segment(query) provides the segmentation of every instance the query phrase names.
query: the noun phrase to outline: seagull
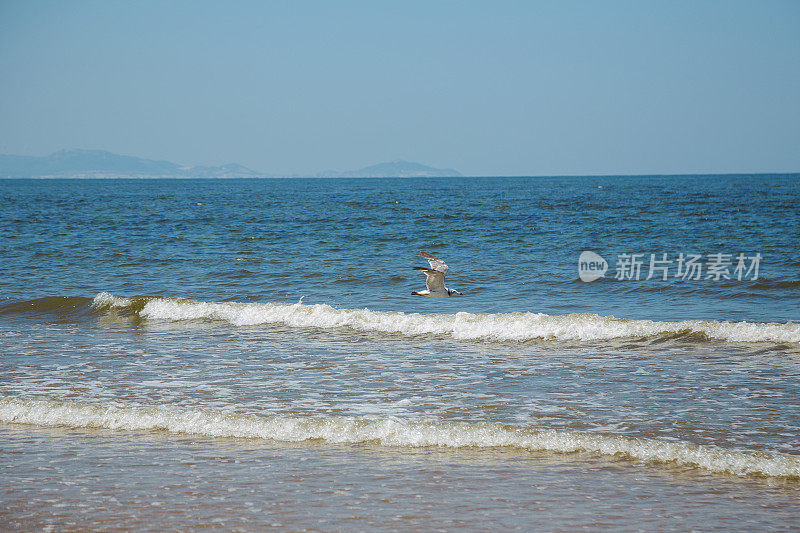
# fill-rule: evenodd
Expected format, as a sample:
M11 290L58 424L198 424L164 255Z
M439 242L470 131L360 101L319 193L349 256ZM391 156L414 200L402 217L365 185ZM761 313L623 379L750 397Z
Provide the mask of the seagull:
M444 280L446 274L448 270L448 266L440 259L431 254L424 252L420 252L420 255L428 260L430 268L414 266L413 270L419 270L425 273L427 290L417 291L412 291L412 295L428 296L434 298L444 298L456 295L462 295L461 292L445 287Z

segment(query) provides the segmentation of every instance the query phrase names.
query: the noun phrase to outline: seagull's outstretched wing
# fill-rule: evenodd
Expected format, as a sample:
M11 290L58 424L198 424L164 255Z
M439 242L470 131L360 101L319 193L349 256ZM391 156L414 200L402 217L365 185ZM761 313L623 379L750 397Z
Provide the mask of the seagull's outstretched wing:
M427 268L414 266L413 269L424 272L426 276L426 286L429 291L434 292L440 292L445 290L444 280L445 276L444 272Z
M444 275L448 272L448 267L445 262L433 255L425 252L420 252L420 255L428 260L430 265L430 269L440 272ZM443 281L444 276L442 276Z

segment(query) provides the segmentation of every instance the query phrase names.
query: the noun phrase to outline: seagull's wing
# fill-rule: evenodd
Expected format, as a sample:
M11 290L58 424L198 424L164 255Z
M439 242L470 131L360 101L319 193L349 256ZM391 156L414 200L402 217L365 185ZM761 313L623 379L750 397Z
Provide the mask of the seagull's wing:
M422 267L413 267L413 269L422 271L426 276L426 285L427 289L433 292L440 292L445 290L444 279L446 275L442 272L437 270L429 269Z
M448 270L448 267L445 262L433 255L425 252L420 252L420 255L428 260L430 265L430 268L435 271L441 272L442 274L446 274Z

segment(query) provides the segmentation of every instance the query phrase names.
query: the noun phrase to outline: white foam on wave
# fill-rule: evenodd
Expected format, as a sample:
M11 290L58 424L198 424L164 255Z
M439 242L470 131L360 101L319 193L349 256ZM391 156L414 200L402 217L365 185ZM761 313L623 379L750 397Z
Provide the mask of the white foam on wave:
M275 415L265 416L235 414L199 409L192 410L157 407L121 407L110 405L0 397L0 422L36 425L121 430L155 430L218 437L265 439L286 442L320 440L331 443L374 443L389 447L416 447L479 448L510 447L523 450L568 453L586 452L608 456L621 455L634 460L675 464L687 467L698 467L712 472L773 477L800 478L800 456L728 450L714 446L620 436L507 426L495 423L466 423L439 421L411 421L395 419L369 419L350 417L306 417Z
M114 295L108 292L104 291L95 296L92 304L95 308L112 307L127 307L132 306L133 300L129 298Z
M227 303L203 302L172 298L148 298L138 313L143 318L178 321L185 320L221 320L237 326L268 324L278 324L292 327L349 328L358 331L410 335L442 335L464 340L524 341L538 339L588 341L675 334L702 334L712 339L734 342L800 343L800 324L788 323L761 323L689 320L676 322L624 319L587 313L560 315L526 312L488 314L460 312L455 314L428 314L376 311L365 309L338 309L325 304L306 305L299 303ZM103 291L94 300L95 308L130 307L133 299L118 297Z

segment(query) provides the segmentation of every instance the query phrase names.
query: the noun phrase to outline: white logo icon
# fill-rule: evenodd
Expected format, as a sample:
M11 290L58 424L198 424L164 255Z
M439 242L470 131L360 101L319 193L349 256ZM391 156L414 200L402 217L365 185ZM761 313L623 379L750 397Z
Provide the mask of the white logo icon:
M578 266L578 271L580 279L585 282L590 282L605 276L605 274L608 268L608 263L598 254L591 251L584 251L579 255Z

